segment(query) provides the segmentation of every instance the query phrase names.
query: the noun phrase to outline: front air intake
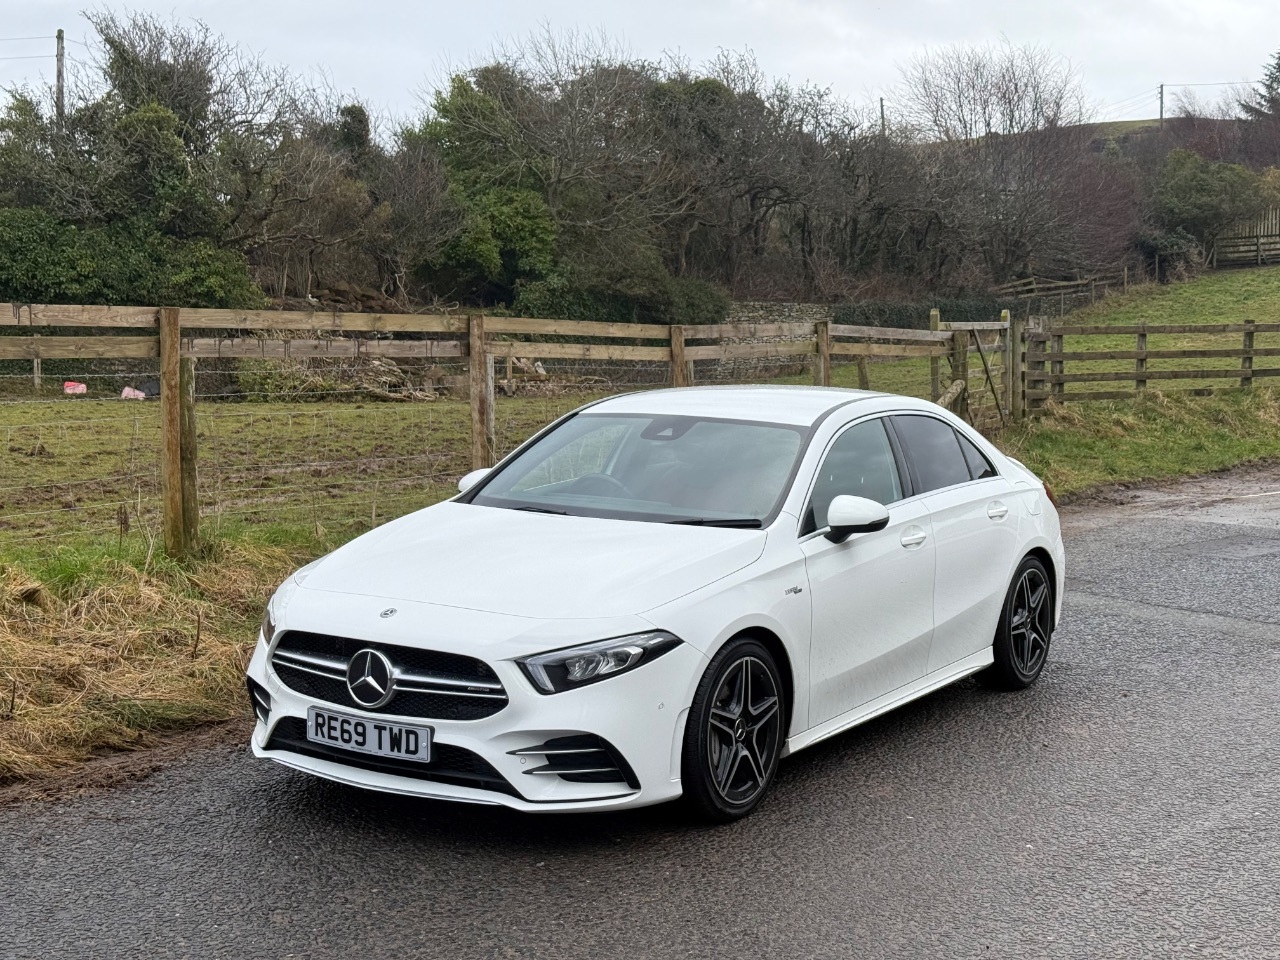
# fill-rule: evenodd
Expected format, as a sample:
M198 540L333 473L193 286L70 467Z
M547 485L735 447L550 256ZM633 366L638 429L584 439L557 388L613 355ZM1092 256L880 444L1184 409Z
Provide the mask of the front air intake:
M620 753L604 739L592 734L577 734L549 739L539 746L510 751L511 755L526 757L542 757L545 764L523 771L529 775L557 776L566 781L578 783L625 783L633 789L639 789L639 783L632 770Z

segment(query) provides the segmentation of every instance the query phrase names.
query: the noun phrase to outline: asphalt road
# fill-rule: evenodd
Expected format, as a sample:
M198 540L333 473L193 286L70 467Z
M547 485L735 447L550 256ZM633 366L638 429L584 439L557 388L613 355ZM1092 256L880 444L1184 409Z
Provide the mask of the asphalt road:
M993 694L963 683L784 762L773 796L747 821L722 829L689 827L671 808L589 817L542 818L363 794L251 760L241 749L207 748L140 783L75 800L0 807L0 955L6 958L651 957L1280 957L1280 492L1280 469L1070 507L1064 516L1071 567L1066 615L1043 680L1024 694Z

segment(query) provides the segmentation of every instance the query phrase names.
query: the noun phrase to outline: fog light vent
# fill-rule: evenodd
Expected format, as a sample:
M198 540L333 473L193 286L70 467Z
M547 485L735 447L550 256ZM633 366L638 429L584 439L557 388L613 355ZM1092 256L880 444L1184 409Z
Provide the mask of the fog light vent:
M270 695L266 689L252 679L246 678L247 687L252 709L258 720L268 724L271 707Z
M550 739L539 746L510 751L510 755L538 757L546 759L544 765L525 770L525 774L559 776L562 780L578 783L625 783L633 789L638 789L639 783L630 767L618 751L604 739L592 734L574 734Z

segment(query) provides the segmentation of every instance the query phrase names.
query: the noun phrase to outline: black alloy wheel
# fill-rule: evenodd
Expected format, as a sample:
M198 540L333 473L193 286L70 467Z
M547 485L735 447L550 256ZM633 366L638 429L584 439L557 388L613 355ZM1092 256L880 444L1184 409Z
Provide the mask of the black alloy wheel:
M993 646L994 661L991 667L981 673L978 677L992 687L1009 690L1023 689L1034 683L1042 671L1048 655L1054 623L1054 597L1051 579L1042 562L1034 557L1026 557L1016 571L1007 594Z
M686 725L682 770L685 797L701 816L716 822L729 822L750 813L761 800L775 775L784 737L785 695L777 666L768 650L755 639L741 638L726 645L711 662L698 687Z

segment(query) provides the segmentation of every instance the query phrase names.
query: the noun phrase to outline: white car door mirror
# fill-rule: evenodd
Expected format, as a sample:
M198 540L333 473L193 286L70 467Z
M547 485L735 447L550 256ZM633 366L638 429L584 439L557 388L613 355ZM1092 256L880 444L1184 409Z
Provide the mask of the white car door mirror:
M884 529L890 520L888 508L882 504L866 498L847 495L833 497L828 509L828 525L830 529L825 535L827 539L835 543L842 543L855 533L873 532Z
M488 474L492 468L482 468L472 471L463 476L458 482L458 488L461 493L465 493Z

